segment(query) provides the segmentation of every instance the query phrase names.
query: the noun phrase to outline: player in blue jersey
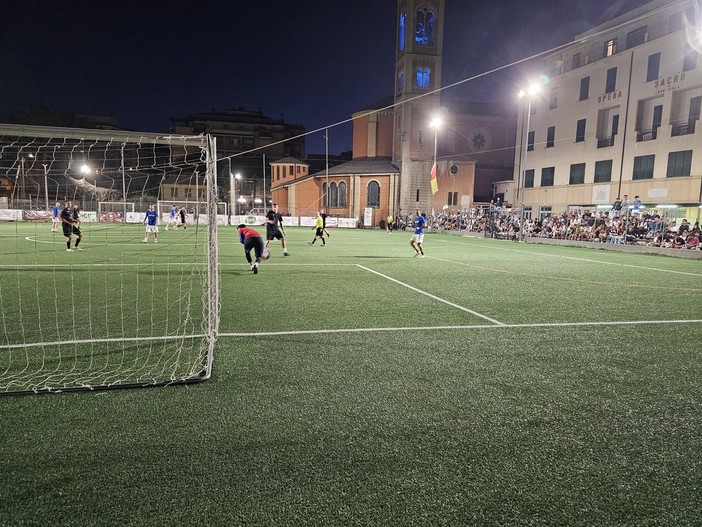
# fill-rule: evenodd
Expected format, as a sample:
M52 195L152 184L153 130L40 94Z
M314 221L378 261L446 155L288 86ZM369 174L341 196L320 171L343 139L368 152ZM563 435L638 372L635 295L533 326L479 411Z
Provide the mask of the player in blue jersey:
M154 243L157 243L158 233L158 211L155 210L155 204L150 204L145 214L145 218L144 223L146 223L146 229L144 238L143 243L147 243L149 234L152 233L154 234Z
M415 256L425 257L423 250L423 246L424 232L427 224L425 218L422 214L418 209L414 222L414 226L415 228L414 233L411 239L410 244L415 251Z
M175 229L177 226L177 218L178 212L174 204L173 206L172 204L169 214L168 222L165 228L165 230L169 230L169 227L173 226Z
M60 222L61 224L60 215L61 209L59 200L58 202L57 200L51 210L52 215L51 218L52 223L51 232L58 232L58 226Z

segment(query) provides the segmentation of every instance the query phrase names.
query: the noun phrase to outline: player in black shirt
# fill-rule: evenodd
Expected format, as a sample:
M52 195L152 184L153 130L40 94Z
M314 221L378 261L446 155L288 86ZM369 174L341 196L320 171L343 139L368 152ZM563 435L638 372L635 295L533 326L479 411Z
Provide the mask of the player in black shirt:
M283 216L278 211L278 203L272 203L272 209L267 212L266 217L266 239L265 248L268 249L271 240L276 239L281 241L284 256L288 256L288 252L286 246L286 240L284 234L284 230L282 223Z
M67 199L65 206L60 215L61 221L62 221L63 233L67 240L67 251L72 253L71 244L72 236L74 233L77 237L75 244L75 249L82 252L82 248L78 247L82 238L82 234L74 219L74 210L71 206L71 201Z

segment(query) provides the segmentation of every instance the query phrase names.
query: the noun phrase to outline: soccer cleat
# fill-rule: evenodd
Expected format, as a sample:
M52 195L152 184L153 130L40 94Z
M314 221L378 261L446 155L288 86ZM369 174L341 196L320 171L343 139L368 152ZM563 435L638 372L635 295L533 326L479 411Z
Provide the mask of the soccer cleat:
M74 252L73 249L68 248L67 251L68 252Z
M157 243L159 242L156 240L154 240L155 245Z
M425 254L421 254L420 258L421 256L421 258L425 258Z
M253 274L257 274L258 272L258 264L253 264L252 269Z
M284 256L286 257L290 255L289 254L288 252L284 252L283 255Z
M312 246L313 244L313 242L308 242L308 245Z
M147 243L147 240L145 239L141 241L143 242L141 243Z
M77 248L75 250L79 251L83 251L83 249L79 247L75 247Z

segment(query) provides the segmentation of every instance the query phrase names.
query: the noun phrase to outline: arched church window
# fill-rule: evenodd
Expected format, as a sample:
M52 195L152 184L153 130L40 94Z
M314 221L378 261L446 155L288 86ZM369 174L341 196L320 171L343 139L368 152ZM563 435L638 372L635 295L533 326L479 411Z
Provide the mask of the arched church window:
M337 208L338 206L338 188L336 183L332 182L330 185L330 205L328 205L332 208Z
M375 181L371 181L367 187L367 202L366 207L375 208L380 208L380 190L379 183Z
M342 181L338 185L338 208L346 208L347 206L346 187L346 183Z
M406 13L401 13L399 21L399 34L398 38L399 40L398 45L400 51L403 51L405 47L406 27Z
M435 14L425 6L419 9L416 14L415 44L421 46L434 46L434 34Z

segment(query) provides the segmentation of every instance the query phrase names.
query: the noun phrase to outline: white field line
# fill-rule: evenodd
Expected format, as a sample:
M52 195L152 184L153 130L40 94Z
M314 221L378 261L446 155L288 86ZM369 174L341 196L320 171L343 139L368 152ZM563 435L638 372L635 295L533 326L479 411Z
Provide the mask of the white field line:
M583 322L541 323L508 324L490 325L485 324L479 325L400 327L377 327L310 330L298 330L267 332L219 332L218 337L253 337L299 335L330 334L348 333L426 331L445 330L475 330L498 329L509 329L564 328L610 326L629 326L692 323L701 323L702 319L692 320L678 320L642 321L617 321Z
M590 263L624 267L643 270L653 271L662 273L677 274L698 277L702 276L702 273L695 273L689 272L655 268L644 266L597 260L592 259L568 256L548 254L525 250L491 246L495 250L520 253L552 258L554 257ZM459 242L444 240L435 240L441 243L466 246ZM479 241L487 241L476 237L475 239ZM467 237L472 239L474 237Z
M359 267L371 273L375 274L423 295L461 310L488 321L496 325L503 325L503 323L499 321L477 312L446 300L414 287L410 285L373 270L359 264L355 264Z

